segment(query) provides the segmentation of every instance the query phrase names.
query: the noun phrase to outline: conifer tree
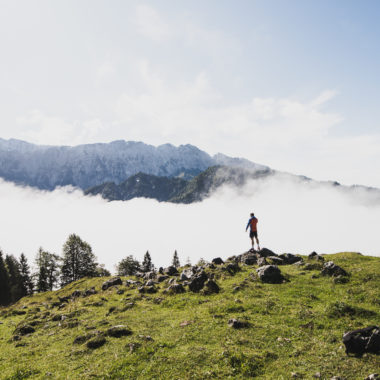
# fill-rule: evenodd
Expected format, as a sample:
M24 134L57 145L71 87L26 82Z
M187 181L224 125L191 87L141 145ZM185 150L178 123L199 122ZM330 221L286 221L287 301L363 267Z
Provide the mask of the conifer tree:
M180 262L178 256L177 251L175 250L172 261L172 266L174 266L176 268L180 267Z
M19 264L20 262L20 267L21 285L22 297L25 296L33 294L33 282L30 273L30 269L27 260L26 256L22 253L20 257Z
M149 255L149 251L147 251L144 256L144 257L141 269L142 269L143 272L147 272L152 271L154 266L153 266L150 254Z
M120 276L127 276L136 274L140 269L140 265L139 261L135 259L132 255L130 255L120 261L117 266L117 274Z
M60 258L55 254L49 253L48 251L44 251L42 247L40 247L38 252L36 258L37 273L35 273L36 281L36 288L37 292L51 291L57 285L59 277L59 262Z
M22 287L20 269L20 265L16 258L12 255L6 255L5 262L8 271L9 277L9 282L11 298L11 302L13 303L19 300L22 296Z
M95 255L93 254L91 246L77 235L71 233L63 247L63 263L61 269L61 282L62 286L87 276L92 277L96 276L96 268L97 264L95 261Z
M3 259L3 254L1 250L0 251L0 305L2 306L7 305L11 302L11 298L9 280L9 275Z

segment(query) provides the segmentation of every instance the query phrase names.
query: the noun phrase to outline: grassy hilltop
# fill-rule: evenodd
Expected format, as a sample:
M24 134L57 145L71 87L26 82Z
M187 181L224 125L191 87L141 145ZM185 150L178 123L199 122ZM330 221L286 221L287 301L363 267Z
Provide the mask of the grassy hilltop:
M107 278L82 279L57 291L38 294L24 298L11 307L0 309L0 379L193 379L233 379L248 378L267 379L316 378L329 379L334 376L350 379L363 379L380 369L380 355L365 354L361 357L346 356L341 335L346 331L380 323L380 258L363 256L355 253L325 254L325 260L332 260L349 272L348 282L338 281L320 274L319 262L307 266L285 265L279 267L287 281L279 284L264 284L256 276L256 265L240 265L241 271L231 274L224 270L225 265L219 265L214 269L207 268L205 272L212 273L221 291L217 294L186 293L170 295L162 291L168 287L167 280L156 285L158 292L153 294L140 294L136 286L126 286L124 277L122 285L101 291L102 284ZM58 298L71 295L75 290L83 291L95 286L96 294L74 298L63 304ZM118 337L110 336L108 330L115 325L124 325L125 336ZM227 324L232 317L246 323L245 328L235 329ZM89 342L104 344L98 348L88 348Z

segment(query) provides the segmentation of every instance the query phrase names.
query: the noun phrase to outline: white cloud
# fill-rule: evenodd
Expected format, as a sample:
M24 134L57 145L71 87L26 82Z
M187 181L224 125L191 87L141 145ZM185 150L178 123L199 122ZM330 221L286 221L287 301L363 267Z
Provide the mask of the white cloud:
M164 21L163 16L155 9L150 6L141 4L136 7L135 21L138 32L154 41L161 41L165 39L170 36L170 30L168 25L166 21Z
M35 143L45 145L77 145L85 142L90 143L99 142L99 138L104 134L104 127L102 123L99 119L94 119L86 120L81 123L77 121L68 122L60 118L49 116L38 110L33 110L28 115L17 118L17 122L21 129L17 136L11 136Z
M136 199L126 202L107 202L98 197L84 197L81 192L64 189L47 192L18 187L10 183L0 182L0 207L5 218L0 218L0 229L6 232L1 239L1 248L7 253L18 255L23 251L31 261L40 246L60 254L64 242L70 233L76 233L91 244L98 259L110 269L125 256L131 254L142 260L144 253L149 250L156 265L169 265L175 249L183 263L188 256L194 264L201 256L208 260L218 256L225 258L248 250L250 243L245 227L250 212L254 211L259 219L259 234L261 246L270 248L278 253L287 252L307 254L314 250L320 253L332 253L340 251L357 251L367 254L380 256L377 227L380 214L380 203L360 192L356 195L348 195L334 189L305 185L278 176L269 180L252 182L238 192L227 187L221 189L212 197L203 202L189 205L176 205L144 199Z

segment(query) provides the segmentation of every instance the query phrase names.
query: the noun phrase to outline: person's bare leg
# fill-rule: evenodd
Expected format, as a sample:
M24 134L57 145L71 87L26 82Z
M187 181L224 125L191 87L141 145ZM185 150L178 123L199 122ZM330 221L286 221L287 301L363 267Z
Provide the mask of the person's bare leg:
M257 236L256 238L257 246L258 246L258 250L260 250L259 240Z
M254 248L254 237L252 237L251 239L251 243L253 250Z

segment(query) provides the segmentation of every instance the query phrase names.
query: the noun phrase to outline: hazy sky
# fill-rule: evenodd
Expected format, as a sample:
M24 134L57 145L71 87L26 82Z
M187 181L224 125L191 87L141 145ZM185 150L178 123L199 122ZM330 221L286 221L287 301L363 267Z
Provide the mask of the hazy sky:
M347 184L358 183L380 187L380 2L376 0L357 1L325 0L312 1L296 0L227 1L219 0L196 1L36 0L0 0L0 137L21 139L42 144L72 144L106 142L118 139L137 140L156 145L169 142L176 145L191 143L212 154L219 152L234 156L241 156L274 168L321 179L332 179Z

